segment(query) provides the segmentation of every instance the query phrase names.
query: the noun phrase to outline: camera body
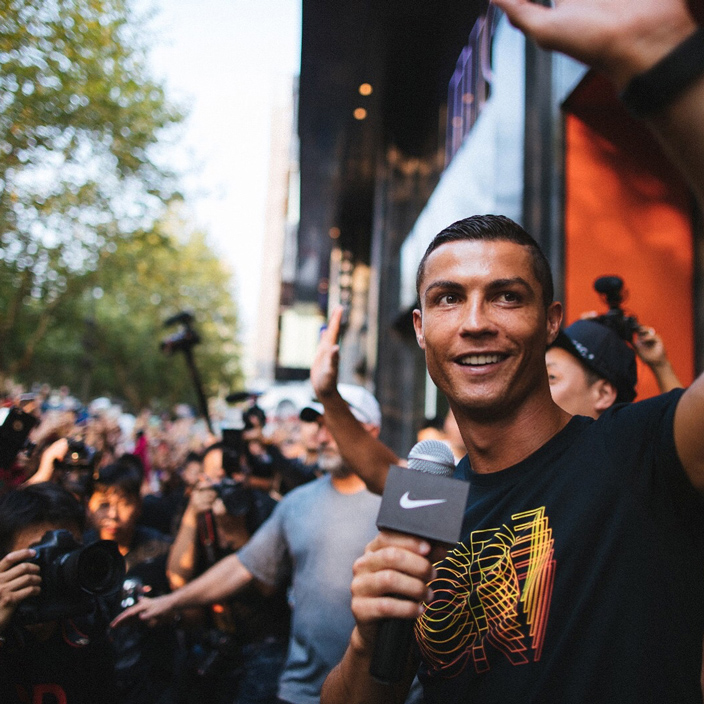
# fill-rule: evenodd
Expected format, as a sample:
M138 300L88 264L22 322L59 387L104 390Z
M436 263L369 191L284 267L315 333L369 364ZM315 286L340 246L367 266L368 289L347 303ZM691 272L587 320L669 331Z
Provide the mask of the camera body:
M250 510L252 506L252 492L245 484L231 479L226 478L217 483L209 487L214 490L225 506L229 515L236 516L246 515Z
M13 466L19 452L28 446L27 440L30 432L39 422L37 417L17 407L12 407L0 428L0 468L9 469Z
M593 319L609 328L625 341L631 343L640 326L636 317L626 315L621 305L624 299L623 292L624 280L617 276L603 276L594 281L594 290L601 295L610 308L607 312Z
M70 492L81 497L88 497L92 493L98 457L96 450L80 440L68 439L68 449L63 460L55 460L54 465L59 472L58 482Z
M94 606L96 597L104 596L115 592L121 586L125 573L125 563L115 541L101 540L87 546L81 546L69 531L60 529L46 532L37 546L32 546L36 553L31 561L40 566L41 592L38 596L28 598L19 605L15 615L18 622L25 625L72 617L90 612Z

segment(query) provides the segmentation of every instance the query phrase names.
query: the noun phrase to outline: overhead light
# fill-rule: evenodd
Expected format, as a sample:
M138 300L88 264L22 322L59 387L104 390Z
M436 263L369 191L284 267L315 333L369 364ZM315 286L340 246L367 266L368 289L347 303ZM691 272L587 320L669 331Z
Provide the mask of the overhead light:
M373 91L372 85L368 83L363 83L359 86L358 90L360 94L360 95L365 96L371 95Z
M367 111L365 108L359 107L354 110L353 116L354 114L355 119L360 120L364 120L367 116Z

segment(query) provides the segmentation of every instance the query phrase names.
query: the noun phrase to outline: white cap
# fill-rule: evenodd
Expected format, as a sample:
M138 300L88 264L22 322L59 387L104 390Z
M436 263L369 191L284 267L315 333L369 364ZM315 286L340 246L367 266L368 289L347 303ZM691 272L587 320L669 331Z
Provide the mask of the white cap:
M353 415L363 424L370 424L377 427L381 427L381 410L378 402L371 392L359 385L343 384L338 384L338 391L343 399L347 402ZM301 409L300 418L305 421L311 421L315 418L309 411L317 415L324 415L324 407L319 401L314 400Z

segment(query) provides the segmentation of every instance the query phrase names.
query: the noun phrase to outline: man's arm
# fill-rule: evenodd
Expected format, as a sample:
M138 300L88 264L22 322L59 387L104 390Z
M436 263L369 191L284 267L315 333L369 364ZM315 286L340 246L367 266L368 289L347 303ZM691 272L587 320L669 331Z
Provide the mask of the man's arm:
M554 9L525 0L491 0L504 11L511 22L545 48L559 50L602 71L621 89L635 76L646 71L671 52L698 28L685 0L556 0ZM693 82L668 106L646 121L692 188L700 204L704 208L704 76ZM700 376L683 395L677 407L674 423L674 434L677 451L691 482L700 492L704 490L704 377Z
M685 0L555 0L555 7L545 7L529 0L491 0L505 12L511 22L544 48L557 50L586 63L608 76L621 91L633 77L648 70L694 32L698 27ZM688 181L700 203L704 205L704 77L693 83L667 108L647 121L663 146Z
M426 541L411 536L383 531L367 546L364 555L354 563L354 576L351 588L352 596L351 606L356 622L349 645L342 660L331 672L325 682L321 694L321 704L400 704L405 701L418 665L409 653L405 676L398 685L383 685L374 680L369 672L379 621L385 618L415 618L421 613L423 601L429 599L431 595L426 585L433 575L433 568L429 558L431 547Z
M235 553L222 559L197 578L174 592L153 599L143 598L135 605L122 612L111 624L114 627L136 617L153 625L171 617L178 611L189 607L206 606L230 598L237 592L249 584L254 577L241 562Z
M399 463L399 457L381 441L369 434L363 426L353 415L337 389L339 359L339 347L338 342L343 308L338 306L331 315L327 327L322 333L311 369L310 378L317 397L325 408L325 424L335 440L346 466L352 469L366 484L369 490L378 494L383 493L389 465Z
M683 386L676 374L667 355L663 341L653 328L640 326L634 341L635 350L640 358L651 370L657 382L659 390L664 393Z

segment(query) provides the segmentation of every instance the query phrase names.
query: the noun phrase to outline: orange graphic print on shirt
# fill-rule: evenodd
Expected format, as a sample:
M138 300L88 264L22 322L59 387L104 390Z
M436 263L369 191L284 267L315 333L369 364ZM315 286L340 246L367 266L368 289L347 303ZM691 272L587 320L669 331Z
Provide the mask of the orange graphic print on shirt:
M472 532L467 543L459 543L437 567L438 577L431 584L434 594L433 600L417 623L416 634L421 652L430 670L445 677L452 677L460 673L471 662L478 673L490 670L492 657L506 657L514 666L539 660L541 656L553 588L555 565L552 532L543 508L512 515L510 525Z

